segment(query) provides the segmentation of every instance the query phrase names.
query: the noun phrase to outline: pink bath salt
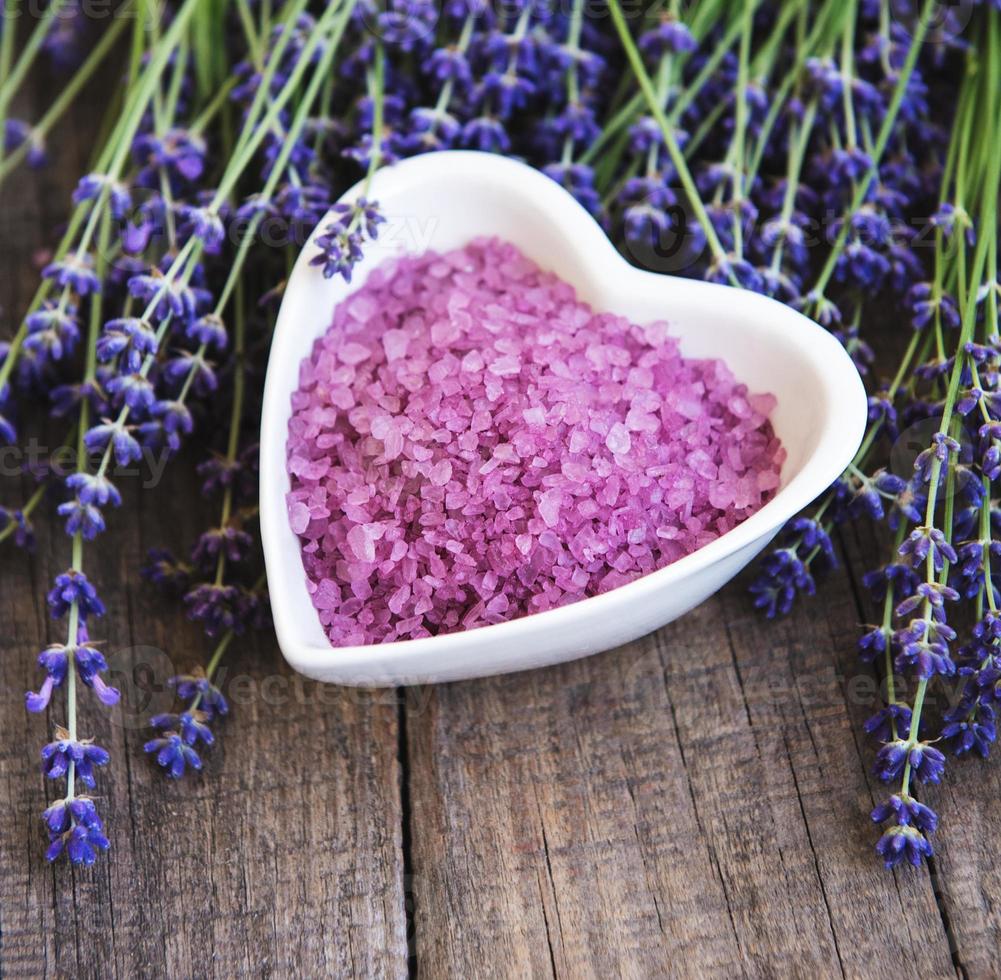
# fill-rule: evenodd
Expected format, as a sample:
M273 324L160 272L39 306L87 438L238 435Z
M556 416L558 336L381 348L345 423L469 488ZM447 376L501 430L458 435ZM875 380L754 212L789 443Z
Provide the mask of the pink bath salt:
M302 501L292 501L289 507L289 517L290 525L294 533L300 535L305 532L310 520L310 514L309 509Z
M382 342L387 360L392 361L401 358L406 354L409 343L409 336L405 330L397 328L386 330L382 337Z
M462 333L462 329L461 324L450 318L437 320L431 325L430 335L431 341L435 346L444 347L450 344L459 338Z
M754 412L761 416L768 417L774 410L777 404L777 400L773 394L767 393L759 394L748 394L747 397L748 402Z
M558 525L562 501L562 495L559 490L553 489L544 492L540 498L538 508L541 516L547 527L553 528Z
M605 441L607 448L612 452L616 454L621 454L628 453L631 447L631 437L627 428L622 422L615 422L608 431Z
M587 435L576 428L570 435L568 446L570 453L582 453L587 446L589 441Z
M450 253L405 257L382 266L333 313L332 325L303 363L288 430L289 523L301 542L308 592L334 646L425 637L517 618L600 593L667 565L730 530L769 500L779 485L785 454L767 418L776 405L772 395L748 391L720 360L684 359L666 319L642 326L610 313L596 313L577 299L571 286L536 266L509 243L484 238Z
M461 363L461 370L469 372L477 372L482 370L484 366L484 361L482 356L479 351L473 350L463 356Z
M434 465L431 469L429 476L430 483L434 486L441 487L446 485L451 477L452 471L452 465L449 460L443 459Z
M508 377L519 373L521 365L519 359L513 355L503 355L495 360L489 365L488 370L493 374L504 377Z
M356 365L367 359L370 355L369 349L363 344L352 342L348 342L341 346L338 352L338 356L345 364Z
M355 556L365 562L371 562L375 560L375 538L368 525L358 524L352 527L347 536L347 540Z

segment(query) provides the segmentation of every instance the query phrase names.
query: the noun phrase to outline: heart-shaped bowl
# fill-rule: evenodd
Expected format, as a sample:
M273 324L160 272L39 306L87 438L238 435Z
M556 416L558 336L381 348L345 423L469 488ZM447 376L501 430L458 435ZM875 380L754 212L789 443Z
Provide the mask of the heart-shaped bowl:
M848 465L863 438L867 406L864 388L852 361L837 340L809 319L777 301L748 291L635 269L624 260L589 214L562 187L529 166L501 157L472 151L446 151L412 158L376 173L369 192L388 220L357 266L351 283L325 278L311 262L325 219L303 249L286 288L275 331L266 380L261 437L260 520L274 621L280 648L293 669L320 680L348 685L381 686L449 681L548 665L614 648L674 620L719 589L760 552L787 520L824 491ZM788 453L775 496L743 523L686 557L607 593L515 620L434 637L336 649L327 639L308 593L299 542L288 521L286 451L292 396L298 385L300 365L329 326L335 306L362 284L372 269L395 255L455 249L484 234L506 239L541 266L574 285L580 298L599 311L612 311L639 323L666 319L685 356L722 358L751 391L773 393L778 399L770 421ZM359 185L342 198L348 202L363 193Z

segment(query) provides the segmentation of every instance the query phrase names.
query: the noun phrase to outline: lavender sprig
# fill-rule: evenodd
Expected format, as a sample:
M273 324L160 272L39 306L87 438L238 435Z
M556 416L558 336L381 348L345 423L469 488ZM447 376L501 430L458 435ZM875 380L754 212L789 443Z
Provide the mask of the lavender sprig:
M238 481L234 478L241 463L239 439L246 398L246 327L241 290L237 291L234 337L234 382L226 455L212 471L227 475L222 484L223 502L218 526L202 535L192 554L192 568L211 569L212 579L191 584L187 568L182 572L168 553L158 549L144 574L157 584L171 588L183 583L190 618L199 620L210 638L222 634L208 665L170 680L179 697L190 701L182 711L156 714L149 721L157 735L143 746L171 778L178 779L186 772L203 768L197 745L207 747L215 743L211 724L229 712L224 694L212 685L212 678L234 637L262 619L261 581L250 589L227 579L228 566L244 562L254 541L244 528L246 515L233 513Z
M63 647L44 652L39 661L48 674L39 692L28 695L27 706L34 711L45 709L55 689L66 686L67 732L45 750L51 776L67 775L67 794L60 805L45 812L52 839L51 860L65 851L73 862L91 863L107 841L92 803L75 803L74 778L81 765L89 781L93 764L105 756L76 737L76 675L109 704L118 696L100 680L106 662L87 637L85 618L104 609L82 572L83 544L104 530L103 508L121 499L108 477L111 462L127 463L139 458L141 435L131 423L132 416L150 419L143 427L172 436L190 427L174 402L158 401L153 375L164 340L175 322L192 322L198 303L191 285L203 253L214 250L209 228L194 225L162 273L158 268L130 277L129 294L145 304L140 317L129 319L130 299L123 318L109 328L105 338L125 337L125 344L107 343L103 352L121 369L105 385L118 408L98 425L89 428L90 398L79 400L80 430L76 473L66 482L74 497L60 508L73 542L73 563L50 597L55 616L69 616L68 638ZM156 88L171 51L184 26L183 12L195 9L192 0L178 14L150 62L143 85L113 140L108 171L79 201L90 203L89 215L71 223L70 242L82 226L83 237L71 252L68 243L63 259L52 265L47 278L61 286L58 313L70 309L70 296L89 297L91 318L83 389L95 389L101 312L101 296L116 183L131 136ZM242 138L205 212L215 213L261 144L269 121L274 120L299 84L315 51L340 12L335 6L321 18L321 30L304 45L303 54L273 102L261 109L262 128L253 116L246 121ZM182 357L164 369L164 378L183 377L181 403L199 378L212 378L203 354ZM163 105L154 108L154 118L161 127L173 115L180 89L178 67ZM84 262L86 243L100 228L97 260ZM165 157L157 162L164 197L172 196L171 185L163 180ZM87 455L96 452L100 458L94 472L87 467ZM9 372L16 350L12 350L3 366ZM325 61L321 58L313 75L318 75Z
M920 320L893 383L874 401L870 427L856 460L832 501L840 499L842 515L887 519L895 530L894 554L886 566L864 577L883 609L882 622L868 628L859 645L863 660L882 662L887 684L888 703L866 723L866 730L881 740L875 771L883 781L899 784L889 800L873 809L873 821L889 824L876 848L888 868L905 861L917 865L934 854L930 837L939 824L935 812L915 798L915 783L938 783L946 766L943 748L986 755L996 736L994 673L998 597L990 564L997 548L991 538L993 473L995 411L990 394L996 386L999 359L997 302L989 285L997 278L998 198L1001 166L986 150L981 127L973 125L973 105L985 114L987 132L1001 126L1001 99L997 91L1001 43L997 12L985 12L990 68L966 76L943 181L941 213L976 212L978 233L972 239L952 231L948 250L945 230L937 227L931 295L954 288L962 306L960 336L950 343L945 337L950 325L941 305ZM907 393L913 418L936 417L936 430L927 449L918 455L910 481L879 471L870 476L863 470L882 430L893 435L897 425L896 401L901 392ZM940 742L925 735L928 691L935 678L953 676L958 671L967 678L960 701L945 713ZM957 633L946 610L963 599L973 599L976 621L971 642L953 654ZM909 705L897 699L896 679L901 674L915 681L913 702ZM917 394L923 384L931 396Z

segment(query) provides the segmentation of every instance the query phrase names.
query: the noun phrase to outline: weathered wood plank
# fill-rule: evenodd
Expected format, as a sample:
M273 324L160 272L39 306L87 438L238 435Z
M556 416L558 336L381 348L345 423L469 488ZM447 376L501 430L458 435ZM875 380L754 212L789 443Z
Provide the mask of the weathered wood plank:
M896 878L881 871L870 852L872 797L853 737L858 696L834 650L850 648L853 600L843 580L831 584L828 599L780 624L761 624L738 583L676 624L620 651L549 670L438 688L424 709L416 701L408 715L418 964L433 976L477 970L494 975L728 975L891 976L903 969L934 977L952 973L948 944L927 876Z
M954 944L956 961L970 978L1001 976L1001 869L997 856L997 843L1001 828L998 802L1001 797L1001 773L994 758L987 762L972 760L951 763L946 782L923 792L923 796L940 816L941 828L935 838L935 884L940 904L947 919Z

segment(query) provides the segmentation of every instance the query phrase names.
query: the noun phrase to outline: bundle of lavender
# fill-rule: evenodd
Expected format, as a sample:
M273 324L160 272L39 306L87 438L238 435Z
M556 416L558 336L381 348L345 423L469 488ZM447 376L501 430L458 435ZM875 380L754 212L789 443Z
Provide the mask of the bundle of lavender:
M998 260L1001 109L1001 26L996 10L985 14L979 43L969 48L955 104L955 120L937 177L938 191L927 225L929 247L913 258L920 275L905 295L913 331L895 374L872 390L867 434L852 465L809 518L799 518L789 529L786 541L765 560L762 577L752 588L769 615L788 611L797 593L814 591L812 565L834 559L829 533L836 522L863 519L886 523L891 541L885 564L867 573L863 581L883 615L859 640L859 655L882 672L888 703L866 722L866 731L880 743L874 772L895 791L871 813L886 829L876 848L889 868L906 859L916 865L934 853L929 837L937 829L937 815L915 797L916 784L940 782L946 753L987 755L996 737L996 711L1001 692L1001 616L992 560L1000 555L996 481L1001 477L1001 405L997 392L1000 353ZM926 439L909 473L887 469L889 450L903 431ZM925 701L931 684L959 675L958 695L938 718L929 719Z
M774 614L811 586L810 566L829 552L829 522L857 497L853 511L889 509L906 553L884 573L888 610L925 627L882 628L885 650L934 650L948 642L943 603L978 582L985 625L996 598L966 541L989 539L992 419L997 297L996 163L999 11L996 0L942 15L930 0L914 5L883 0L741 0L659 0L647 10L525 0L494 6L482 0L336 0L332 3L180 0L165 7L136 1L105 29L80 70L120 73L122 102L112 107L89 174L82 176L34 300L14 323L0 357L0 438L9 443L29 437L32 402L45 400L76 454L75 471L62 481L40 466L38 489L29 499L0 511L0 541L30 547L33 521L52 498L66 530L68 565L48 599L66 639L40 653L41 680L26 706L50 716L56 735L42 751L46 771L63 789L46 811L51 857L90 864L109 841L89 790L109 758L78 725L78 698L86 687L105 705L118 699L89 628L106 610L86 569L119 497L116 470L145 457L171 458L210 414L230 420L223 442L198 468L220 516L181 560L165 548L151 555L145 575L181 599L212 641L204 664L173 680L179 707L151 719L150 755L173 778L199 768L229 706L212 679L241 631L268 621L256 532L255 403L247 377L266 347L271 307L297 249L346 187L399 158L443 148L468 147L525 158L571 191L636 264L759 290L801 308L837 332L863 371L871 356L861 332L867 302L877 294L913 307L918 331L896 382L874 392L872 434L843 486L791 529L789 544L769 559L758 599ZM919 704L908 718L896 707L884 719L885 769L905 782L887 855L921 852L929 820L908 795L910 775L935 773L935 748L918 741ZM948 418L914 481L905 488L874 469L880 431L890 431L905 403ZM314 257L326 275L347 277L380 226L379 203L366 198L327 219ZM0 114L13 94L16 17L0 38ZM926 267L913 219L933 214L936 226L933 268ZM20 47L22 60L52 35L47 11ZM979 417L974 455L959 437ZM974 659L993 642L993 626L984 625ZM963 516L975 496L964 473L983 489L972 517ZM978 706L957 740L989 716ZM932 122L954 117L951 135Z

